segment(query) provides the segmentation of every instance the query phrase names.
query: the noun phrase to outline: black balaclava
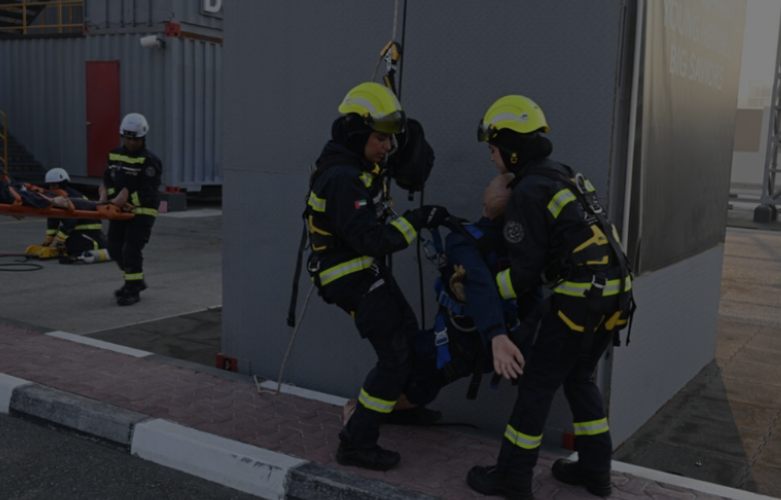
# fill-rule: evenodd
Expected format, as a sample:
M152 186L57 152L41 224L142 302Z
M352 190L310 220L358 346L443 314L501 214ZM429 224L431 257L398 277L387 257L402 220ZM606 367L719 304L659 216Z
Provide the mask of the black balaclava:
M552 153L553 147L552 142L546 137L538 133L527 134L523 134L507 129L502 129L497 132L495 136L489 140L489 143L499 148L501 157L506 168L511 172L518 175L529 162L546 158Z
M365 148L370 135L373 130L368 126L358 114L352 113L337 118L333 123L331 132L333 141L345 147L356 154L361 158L365 158Z

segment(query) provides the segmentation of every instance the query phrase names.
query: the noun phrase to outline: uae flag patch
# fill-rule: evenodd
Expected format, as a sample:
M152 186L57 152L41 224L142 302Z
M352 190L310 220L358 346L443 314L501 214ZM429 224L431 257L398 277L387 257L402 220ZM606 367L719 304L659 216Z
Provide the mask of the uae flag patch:
M355 201L355 208L358 209L359 209L366 206L367 205L367 201L364 199L365 200L361 200Z

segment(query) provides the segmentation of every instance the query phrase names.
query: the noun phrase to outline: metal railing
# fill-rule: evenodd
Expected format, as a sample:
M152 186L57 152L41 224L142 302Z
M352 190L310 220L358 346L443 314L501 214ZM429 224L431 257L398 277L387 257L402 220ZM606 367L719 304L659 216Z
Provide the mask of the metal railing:
M2 138L2 155L0 158L3 162L3 171L6 175L8 172L8 132L7 117L5 113L0 109L0 116L2 116L2 135L0 135L0 138Z
M21 2L7 3L0 3L0 10L13 14L13 18L21 20L21 24L0 26L0 33L31 34L42 34L46 30L52 30L49 32L66 33L81 32L83 25L83 0L61 0L39 1L21 0ZM47 14L56 9L57 13L56 22L49 22ZM39 20L38 24L28 25L28 19L32 19L34 23ZM80 9L76 18L74 22L74 9ZM64 19L63 10L67 10Z

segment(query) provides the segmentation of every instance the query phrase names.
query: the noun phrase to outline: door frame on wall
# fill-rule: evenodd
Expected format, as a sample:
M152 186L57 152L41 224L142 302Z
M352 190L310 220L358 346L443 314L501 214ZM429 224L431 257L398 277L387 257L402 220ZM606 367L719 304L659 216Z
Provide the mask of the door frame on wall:
M101 177L106 167L106 159L110 150L119 146L118 132L120 124L120 61L115 59L110 61L85 61L86 121L87 131L86 135L87 145L87 176L92 177Z

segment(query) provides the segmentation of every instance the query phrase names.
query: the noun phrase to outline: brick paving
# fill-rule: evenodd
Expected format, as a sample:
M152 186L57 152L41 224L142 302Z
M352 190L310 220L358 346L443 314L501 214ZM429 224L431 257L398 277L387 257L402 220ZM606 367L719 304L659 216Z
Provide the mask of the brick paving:
M146 359L138 358L47 336L20 326L0 323L0 372L9 375L252 445L304 459L411 490L453 500L487 498L470 490L464 479L471 465L491 465L499 449L499 441L485 440L437 427L384 426L380 445L400 451L403 458L400 466L388 472L375 472L337 465L335 455L343 408L286 394L259 394L252 383L223 378ZM690 499L715 500L723 498L614 471L614 499ZM543 454L535 472L535 494L537 499L571 500L596 498L584 490L559 483L551 476L550 467L556 457Z

